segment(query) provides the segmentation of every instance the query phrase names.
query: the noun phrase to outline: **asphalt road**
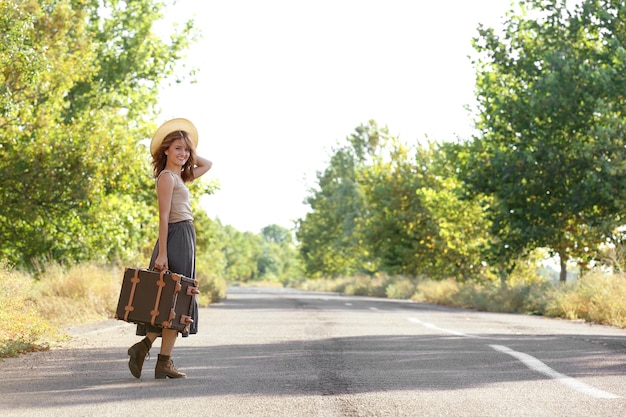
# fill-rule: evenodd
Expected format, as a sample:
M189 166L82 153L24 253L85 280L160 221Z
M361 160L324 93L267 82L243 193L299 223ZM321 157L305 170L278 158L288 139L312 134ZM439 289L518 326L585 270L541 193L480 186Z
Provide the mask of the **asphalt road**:
M158 341L140 379L133 378L127 368L127 348L140 339L134 335L134 326L114 319L70 329L74 339L58 348L0 362L0 416L210 416L228 417L245 416L454 416L521 416L614 417L626 415L626 331L614 328L546 318L467 311L411 302L282 290L232 288L224 302L201 310L200 334L186 338L179 338L173 356L176 366L189 377L177 380L155 380L153 371L158 351Z

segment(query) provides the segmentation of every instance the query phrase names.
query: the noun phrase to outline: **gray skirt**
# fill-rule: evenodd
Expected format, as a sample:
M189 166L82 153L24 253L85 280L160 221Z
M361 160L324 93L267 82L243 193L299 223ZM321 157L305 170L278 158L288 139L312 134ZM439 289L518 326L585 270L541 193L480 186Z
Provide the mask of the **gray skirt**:
M168 231L167 246L169 271L194 279L196 278L195 264L196 256L196 235L194 226L192 221L185 221L181 222L168 224ZM147 332L153 332L160 333L163 328L147 324L137 324L137 328L136 335L145 336ZM191 334L196 334L198 330L198 306L196 301L193 310L192 318L193 322L190 327L189 333L182 333L183 338ZM157 240L150 260L149 269L154 269L155 261L158 255L158 251L159 241Z

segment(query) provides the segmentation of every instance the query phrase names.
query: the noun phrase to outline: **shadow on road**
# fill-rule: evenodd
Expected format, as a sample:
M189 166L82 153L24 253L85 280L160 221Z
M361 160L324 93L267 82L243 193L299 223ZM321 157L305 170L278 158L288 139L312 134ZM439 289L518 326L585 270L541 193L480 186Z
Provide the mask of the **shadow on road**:
M548 379L543 374L529 371L518 359L494 350L490 345L505 345L511 349L540 357L547 364L574 378L591 377L599 373L605 376L626 374L626 341L624 337L598 335L552 334L481 334L479 338L437 334L388 334L336 337L312 337L305 339L258 343L211 344L206 346L177 345L174 359L179 369L189 375L187 379L154 381L153 374L157 351L152 352L153 358L144 365L144 376L140 379L133 378L128 371L125 348L89 348L42 352L17 360L8 360L0 364L2 375L0 408L16 404L20 407L33 408L160 398L186 398L220 396L303 396L351 394L396 391L451 391L517 381L538 381ZM381 299L368 299L364 304L359 297L339 297L333 294L315 293L293 293L281 290L267 291L256 297L253 290L239 290L239 296L213 307L229 318L230 310L247 310L250 318L270 310L291 309L290 317L299 312L307 320L319 310L334 318L341 308L373 316L381 313L370 309L425 311L447 311L453 309ZM213 330L207 325L201 332Z
M522 371L525 366L507 355L495 354L484 341L451 336L388 336L335 338L313 341L221 346L198 348L180 346L176 348L176 362L179 368L189 374L188 379L159 381L153 379L154 358L145 363L143 379L136 380L128 372L124 355L117 349L94 349L64 352L38 366L45 367L45 376L39 371L33 380L33 369L12 367L10 362L1 365L4 382L0 383L4 395L18 395L20 405L30 407L51 407L64 405L121 401L126 399L186 397L222 395L256 395L271 396L294 395L326 395L399 390L455 390L483 385L533 379L546 379L541 374ZM573 351L571 342L577 335L508 337L492 335L486 337L494 343L505 343L514 349L531 353L540 341L543 349L559 355L559 367L574 377L583 377L598 372L597 355ZM621 375L626 374L626 365L616 360L616 364L602 368L602 374ZM609 344L624 346L623 337L604 337L603 341ZM567 359L555 352L567 350ZM43 394L47 399L45 403L39 402Z

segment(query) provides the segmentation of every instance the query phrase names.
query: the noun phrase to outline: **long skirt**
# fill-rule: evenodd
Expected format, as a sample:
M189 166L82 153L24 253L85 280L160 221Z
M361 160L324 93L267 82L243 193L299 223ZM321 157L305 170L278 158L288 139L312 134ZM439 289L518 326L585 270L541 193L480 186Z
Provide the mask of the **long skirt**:
M168 226L167 250L168 254L168 265L171 272L177 273L193 279L196 277L195 265L196 253L196 235L194 226L192 221L182 221L184 222L170 223ZM147 324L137 324L136 335L145 336L147 332L152 332L161 333L163 327ZM196 299L192 316L193 322L190 327L189 333L182 333L183 338L191 334L196 334L198 330L198 306ZM149 269L154 269L155 262L158 255L159 243L157 239L150 261Z

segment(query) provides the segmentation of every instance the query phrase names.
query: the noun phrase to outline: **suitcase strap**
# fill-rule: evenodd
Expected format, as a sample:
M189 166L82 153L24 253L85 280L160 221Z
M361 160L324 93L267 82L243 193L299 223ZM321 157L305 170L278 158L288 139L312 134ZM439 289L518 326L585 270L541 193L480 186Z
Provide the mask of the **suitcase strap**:
M152 316L151 320L151 324L154 326L155 324L155 320L159 314L159 305L161 297L162 290L166 285L164 281L164 277L165 271L161 271L159 276L159 280L155 283L158 287L157 294L155 301L154 309L150 312L151 316Z
M132 285L128 303L125 307L125 311L124 318L125 321L128 321L128 317L129 315L134 309L133 305L132 305L136 288L137 284L141 281L140 280L138 276L138 271L136 268L133 278L131 278Z

